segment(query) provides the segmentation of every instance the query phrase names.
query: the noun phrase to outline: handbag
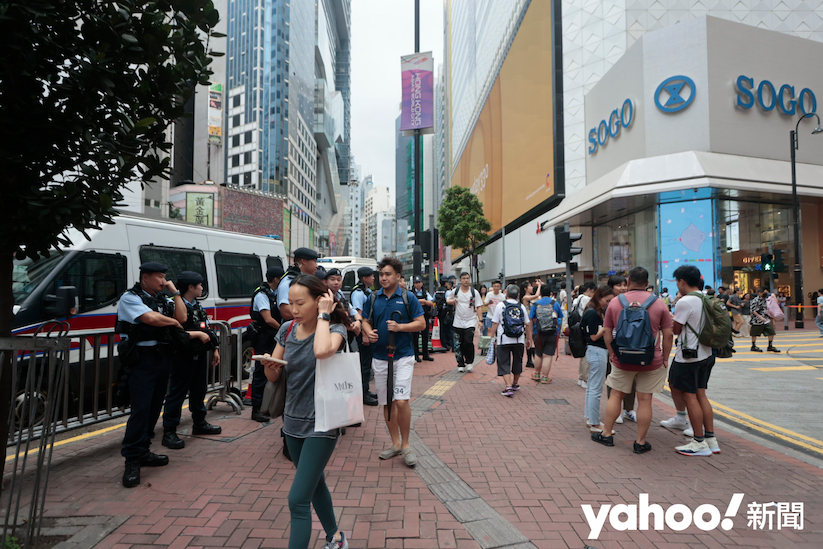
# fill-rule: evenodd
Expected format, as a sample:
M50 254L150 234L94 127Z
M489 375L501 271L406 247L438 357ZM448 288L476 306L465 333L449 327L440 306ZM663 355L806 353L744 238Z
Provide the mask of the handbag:
M266 411L271 418L281 417L284 413L286 397L286 371L285 366L281 369L281 374L276 382L267 381L263 394L261 405L261 410ZM288 339L293 327L296 323L292 322L287 330L284 344Z
M494 363L496 359L496 345L492 344L489 347L485 360L486 364L490 365L494 364Z
M345 351L336 353L327 359L318 359L315 372L315 432L324 432L359 423L364 422L363 396L359 352L351 352L346 341Z

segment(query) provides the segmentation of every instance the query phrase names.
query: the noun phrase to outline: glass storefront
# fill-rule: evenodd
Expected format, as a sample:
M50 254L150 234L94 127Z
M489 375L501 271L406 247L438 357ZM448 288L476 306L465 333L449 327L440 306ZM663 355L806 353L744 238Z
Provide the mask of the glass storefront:
M649 272L651 281L657 280L657 263L656 208L648 208L593 227L595 280L602 284L610 276L616 274L627 275L629 270L635 266L644 266Z

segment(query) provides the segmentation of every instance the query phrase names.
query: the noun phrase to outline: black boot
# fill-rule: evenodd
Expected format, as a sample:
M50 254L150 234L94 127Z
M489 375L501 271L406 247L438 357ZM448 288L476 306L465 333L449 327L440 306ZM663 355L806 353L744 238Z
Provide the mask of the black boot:
M216 435L222 433L222 428L219 426L213 425L204 420L202 420L194 423L192 431L194 435Z
M125 471L122 480L123 487L130 488L140 485L140 464L139 460L126 460L125 465Z
M168 430L164 430L162 441L162 445L170 449L174 450L181 449L185 447L185 442L181 439L178 436L175 429Z
M272 418L266 414L261 412L259 407L253 407L252 409L251 420L259 422L267 422Z
M363 398L363 404L369 406L376 406L378 405L378 401L376 397L377 396L371 396L371 394L367 393Z

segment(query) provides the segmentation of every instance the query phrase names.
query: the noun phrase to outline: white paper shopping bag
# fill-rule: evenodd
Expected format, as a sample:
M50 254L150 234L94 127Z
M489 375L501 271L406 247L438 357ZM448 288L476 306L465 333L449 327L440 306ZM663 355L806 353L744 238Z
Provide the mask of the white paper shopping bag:
M347 352L338 353L327 359L317 360L315 376L315 431L321 432L364 422L363 397L359 353Z

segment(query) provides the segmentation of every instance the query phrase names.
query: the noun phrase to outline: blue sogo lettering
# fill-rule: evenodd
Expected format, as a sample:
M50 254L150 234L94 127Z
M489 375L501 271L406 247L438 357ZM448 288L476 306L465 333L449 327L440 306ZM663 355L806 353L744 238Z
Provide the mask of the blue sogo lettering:
M776 106L778 111L788 116L796 115L798 110L804 115L810 112L816 112L817 102L814 92L808 88L804 88L795 96L795 87L785 83L778 88L768 80L761 81L756 87L756 94L754 79L741 74L736 80L735 89L737 94L736 106L746 109L751 109L756 103L761 110L766 112L774 110Z
M632 124L634 115L634 107L633 103L630 99L626 99L623 103L620 109L616 109L611 112L608 118L603 120L595 127L589 130L588 135L588 141L590 145L587 153L592 154L596 152L598 148L606 145L609 139L618 137L622 128L627 128Z

